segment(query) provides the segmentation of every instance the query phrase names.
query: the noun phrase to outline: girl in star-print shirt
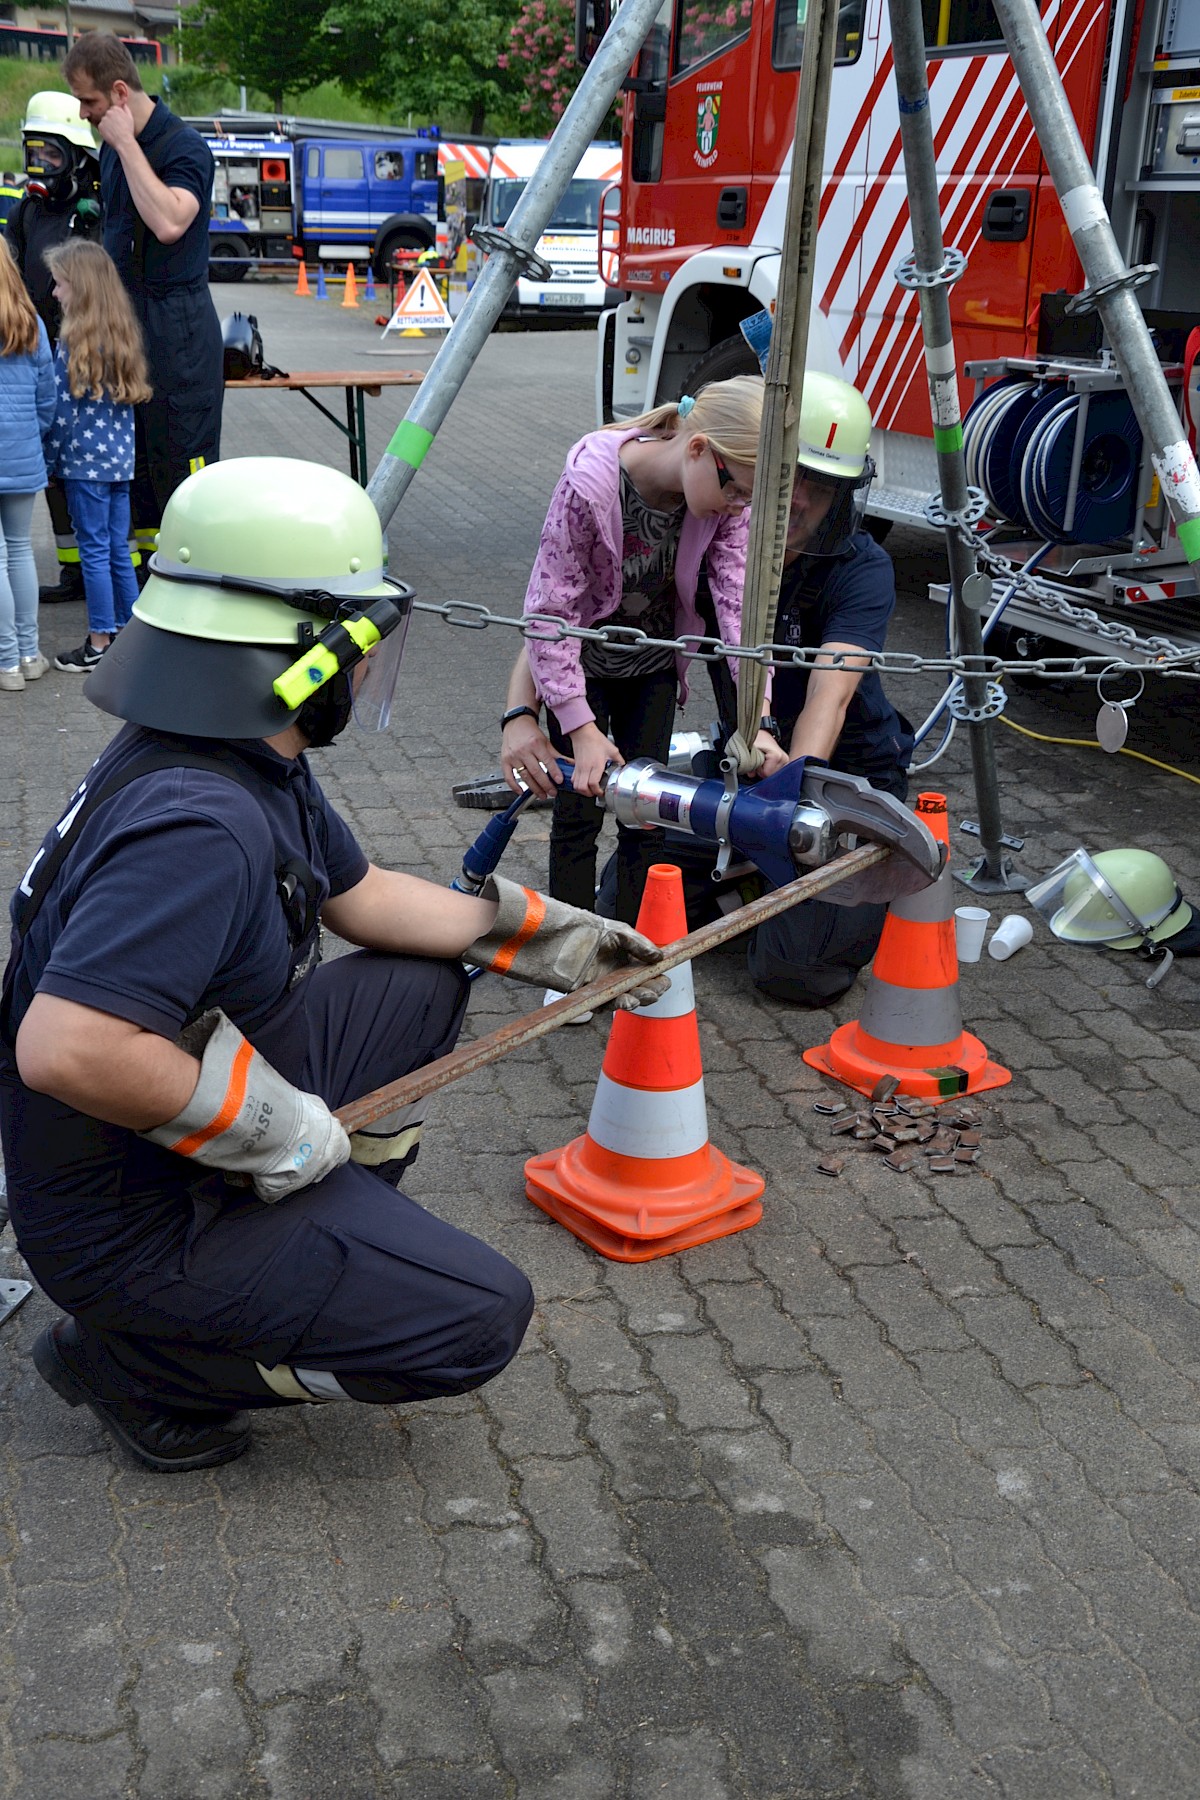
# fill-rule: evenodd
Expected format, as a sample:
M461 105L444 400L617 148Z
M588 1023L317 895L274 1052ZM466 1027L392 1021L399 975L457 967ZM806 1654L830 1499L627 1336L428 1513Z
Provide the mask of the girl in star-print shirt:
M48 467L61 478L79 547L89 630L82 646L54 658L58 669L82 674L95 666L121 626L128 621L138 591L129 552L131 482L134 474L134 407L151 397L140 329L114 263L98 244L73 238L49 252L46 259L55 281L54 294L62 308L62 326L54 367L58 393L57 412L46 446Z

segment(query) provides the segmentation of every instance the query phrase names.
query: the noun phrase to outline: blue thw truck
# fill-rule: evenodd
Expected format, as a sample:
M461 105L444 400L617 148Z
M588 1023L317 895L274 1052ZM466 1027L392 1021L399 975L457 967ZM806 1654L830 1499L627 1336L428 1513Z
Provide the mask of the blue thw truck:
M434 245L443 199L438 137L434 130L388 131L324 121L288 120L241 114L189 120L204 136L214 157L215 169L210 228L210 270L214 279L240 279L257 260L298 259L369 263L383 280L395 250L425 250Z

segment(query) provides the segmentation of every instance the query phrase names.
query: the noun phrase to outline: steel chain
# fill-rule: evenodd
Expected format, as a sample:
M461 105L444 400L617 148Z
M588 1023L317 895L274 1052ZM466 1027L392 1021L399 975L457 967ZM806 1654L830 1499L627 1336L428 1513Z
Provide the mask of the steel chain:
M526 639L554 643L572 640L629 648L662 648L708 663L730 658L772 667L874 669L897 676L928 671L956 676L981 675L993 678L1009 673L1049 680L1093 680L1106 669L1133 668L1144 674L1157 673L1200 681L1200 645L1186 650L1164 638L1142 639L1131 628L1104 621L1088 609L1076 608L1049 591L1055 613L1093 626L1106 641L1144 651L1154 659L1150 664L1130 663L1109 653L1085 653L1073 656L1007 660L987 654L973 658L956 655L932 657L898 651L824 653L817 647L727 645L711 635L687 634L674 639L655 638L632 626L574 627L557 618L542 616L530 619L500 615L481 603L415 601L414 609L443 619L448 625L481 630L493 624L518 630ZM1004 559L972 539L978 558L1003 579L1015 579L1019 573ZM1036 577L1022 577L1021 586L1024 598Z

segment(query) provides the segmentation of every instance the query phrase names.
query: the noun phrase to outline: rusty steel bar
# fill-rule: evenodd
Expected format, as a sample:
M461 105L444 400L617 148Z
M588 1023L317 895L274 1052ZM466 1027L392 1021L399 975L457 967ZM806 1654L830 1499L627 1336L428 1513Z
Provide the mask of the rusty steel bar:
M688 934L665 949L661 962L618 970L469 1044L460 1047L416 1071L339 1108L335 1114L350 1134L486 1065L642 985L648 973L663 973L736 937L760 923L889 858L894 852L879 845L863 845L727 916Z

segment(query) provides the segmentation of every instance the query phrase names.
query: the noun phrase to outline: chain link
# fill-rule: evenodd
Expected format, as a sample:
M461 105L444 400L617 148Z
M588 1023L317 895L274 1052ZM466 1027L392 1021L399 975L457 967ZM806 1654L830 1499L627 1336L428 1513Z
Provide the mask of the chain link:
M1150 663L1127 662L1106 652L1010 661L986 654L975 658L953 655L930 657L899 651L822 652L818 647L794 647L771 643L752 646L728 645L713 636L689 634L673 639L655 638L632 626L575 627L549 615L526 618L501 615L479 603L415 601L414 609L443 619L446 624L472 630L495 625L515 629L527 640L555 643L571 640L628 648L662 648L705 663L729 659L775 667L876 670L896 676L933 672L961 678L965 675L997 677L1008 673L1054 681L1093 680L1105 670L1127 668L1200 681L1200 646L1184 648L1164 638L1141 638L1132 628L1102 620L1093 610L1073 606L1033 575L1019 577L1022 598L1034 598L1040 609L1092 628L1107 642L1146 653ZM976 557L1002 580L1017 580L1020 572L1004 558L971 537Z

